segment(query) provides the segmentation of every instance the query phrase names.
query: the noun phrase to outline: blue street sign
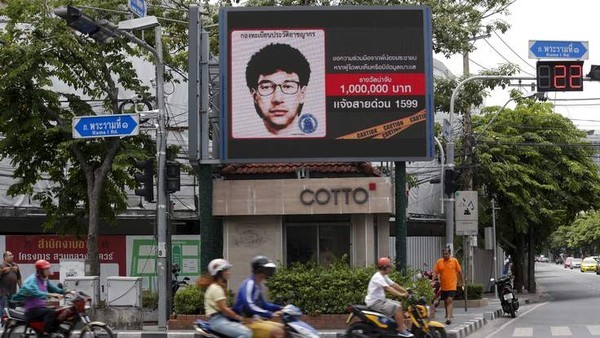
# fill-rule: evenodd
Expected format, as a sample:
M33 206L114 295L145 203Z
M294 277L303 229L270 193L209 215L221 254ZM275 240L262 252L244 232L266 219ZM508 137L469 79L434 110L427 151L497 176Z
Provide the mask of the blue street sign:
M112 137L130 136L139 134L139 115L135 114L115 114L113 115L86 116L74 117L72 127L73 138L89 138Z
M128 0L128 7L131 12L138 17L142 17L146 16L147 10L146 1L144 0Z
M588 41L543 41L529 40L529 58L534 59L573 59L584 60L588 59Z

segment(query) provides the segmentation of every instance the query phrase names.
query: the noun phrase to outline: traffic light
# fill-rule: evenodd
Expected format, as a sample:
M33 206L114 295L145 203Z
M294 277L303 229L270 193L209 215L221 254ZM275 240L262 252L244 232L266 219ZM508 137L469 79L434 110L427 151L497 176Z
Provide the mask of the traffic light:
M172 193L176 192L180 190L180 164L177 162L167 162L166 169L166 189L168 193Z
M590 69L590 73L588 75L592 81L600 81L600 65L592 65Z
M458 182L458 178L454 169L450 169L445 169L444 172L444 193L449 197L458 190L459 186Z
M135 173L134 177L137 183L143 187L135 189L135 195L143 197L148 202L154 202L154 179L153 181L154 170L153 159L148 159L143 161L135 160L135 168L142 170L143 173Z
M70 27L84 34L86 34L97 41L104 43L110 43L117 34L106 28L101 25L92 18L84 14L79 8L71 6L67 6L54 9L54 14L65 20Z

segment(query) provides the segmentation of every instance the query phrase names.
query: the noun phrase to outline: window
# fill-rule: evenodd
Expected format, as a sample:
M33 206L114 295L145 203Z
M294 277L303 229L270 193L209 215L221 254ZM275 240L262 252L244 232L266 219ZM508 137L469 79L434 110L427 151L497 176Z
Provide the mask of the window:
M286 261L287 265L297 262L303 263L312 262L317 262L323 265L327 265L344 256L350 257L350 221L346 222L318 222L286 223Z

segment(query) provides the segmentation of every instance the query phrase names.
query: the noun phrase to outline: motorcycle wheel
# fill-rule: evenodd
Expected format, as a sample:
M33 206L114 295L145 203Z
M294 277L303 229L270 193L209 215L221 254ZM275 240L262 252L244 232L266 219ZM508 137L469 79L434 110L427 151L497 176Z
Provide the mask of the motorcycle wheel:
M446 338L447 334L444 328L434 327L429 327L429 332L427 333L423 332L420 328L415 328L415 329L412 333L414 334L415 338Z
M80 338L114 338L116 337L110 328L105 324L93 323L81 329Z
M512 303L508 306L510 306L509 313L510 314L512 318L516 318L516 311Z
M5 329L2 335L2 338L36 338L37 334L34 330L30 328L24 323L17 323Z
M376 336L377 332L375 328L368 324L363 322L358 322L351 325L346 329L345 336L348 338L370 338Z

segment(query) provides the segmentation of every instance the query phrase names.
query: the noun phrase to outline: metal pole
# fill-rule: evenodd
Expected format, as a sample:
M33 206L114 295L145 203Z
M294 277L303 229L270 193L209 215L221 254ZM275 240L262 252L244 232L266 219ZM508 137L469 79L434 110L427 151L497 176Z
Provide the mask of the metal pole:
M158 239L157 262L158 294L158 329L166 329L167 315L167 291L168 287L167 280L168 276L167 271L167 250L166 246L167 238L167 196L165 186L166 150L165 106L164 97L164 70L162 44L162 31L161 26L155 26L156 48L156 66L158 113L157 152L157 160L158 164L157 177L157 225Z
M450 101L450 105L449 120L451 132L449 134L447 140L446 149L447 158L446 167L453 170L455 166L454 162L455 142L454 144L453 121L455 102L459 92L463 85L472 80L536 80L536 77L526 77L497 75L477 75L465 79L459 83L453 91ZM450 248L454 252L453 248L454 234L454 215L455 195L453 192L446 201L446 246Z
M443 147L441 143L437 137L433 137L440 150L441 158L441 174L440 178L441 188L441 214L444 214L444 169L445 161L446 163L445 155Z
M493 263L494 277L494 281L496 281L498 277L497 276L497 253L496 232L496 224L495 219L496 221L495 212L496 209L495 204L495 199L491 199L492 207L492 211L493 239ZM498 297L498 291L497 286L494 282L494 286L495 298L496 300Z

